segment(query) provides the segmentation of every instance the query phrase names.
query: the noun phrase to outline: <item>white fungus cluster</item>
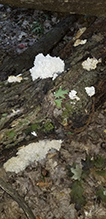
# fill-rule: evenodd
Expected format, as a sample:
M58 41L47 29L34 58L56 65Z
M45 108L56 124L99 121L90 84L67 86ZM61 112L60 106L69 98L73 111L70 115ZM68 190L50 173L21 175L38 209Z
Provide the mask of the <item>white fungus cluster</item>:
M21 74L16 76L12 75L8 77L8 82L10 83L12 83L15 82L13 83L18 82L20 83L22 80Z
M84 45L87 41L87 39L83 40L77 39L74 43L74 47L78 46L79 45Z
M73 90L72 89L69 93L69 98L72 100L77 100L77 101L81 99L77 96L77 91Z
M51 57L49 54L45 56L41 53L39 54L35 57L34 63L34 67L31 68L30 71L32 78L33 81L37 79L37 78L46 79L44 78L49 78L49 77L53 79L54 80L58 75L59 74L63 72L64 70L65 64L63 60L62 60L58 57Z
M62 140L42 140L40 141L35 143L31 143L28 145L18 150L17 155L16 157L13 157L10 159L5 163L4 164L4 168L8 173L8 171L17 173L24 170L28 165L35 161L39 161L45 158L50 149L55 149L59 151L61 147Z
M83 68L89 71L96 68L98 63L102 62L101 61L101 59L97 60L95 57L91 58L88 57L87 60L86 60L83 62L82 63Z
M91 97L92 96L95 94L95 87L93 86L89 87L85 87L85 88L87 95Z

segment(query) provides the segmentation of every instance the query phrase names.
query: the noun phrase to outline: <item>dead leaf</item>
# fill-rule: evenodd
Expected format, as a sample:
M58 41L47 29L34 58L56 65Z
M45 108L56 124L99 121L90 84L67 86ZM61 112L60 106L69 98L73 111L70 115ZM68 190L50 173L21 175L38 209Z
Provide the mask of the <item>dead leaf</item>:
M47 183L47 179L45 179L45 182L41 181L37 182L36 185L36 186L43 187L47 187L51 185L52 185L52 181L48 182Z

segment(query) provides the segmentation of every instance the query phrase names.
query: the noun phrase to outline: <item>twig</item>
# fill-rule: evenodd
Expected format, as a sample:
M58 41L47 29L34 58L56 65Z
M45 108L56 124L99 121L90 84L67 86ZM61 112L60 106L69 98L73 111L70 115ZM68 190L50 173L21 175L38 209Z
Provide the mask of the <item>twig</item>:
M23 210L28 219L36 219L36 218L31 210L23 198L12 188L10 184L6 183L0 176L0 185L1 189L2 189L12 197L19 205Z

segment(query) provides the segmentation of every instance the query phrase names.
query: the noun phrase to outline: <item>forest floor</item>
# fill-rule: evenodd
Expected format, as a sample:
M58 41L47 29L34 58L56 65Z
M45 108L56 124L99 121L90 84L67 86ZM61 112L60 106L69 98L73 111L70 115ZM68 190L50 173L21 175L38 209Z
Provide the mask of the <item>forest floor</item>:
M48 153L47 157L40 162L34 162L23 171L18 174L4 171L2 162L0 166L0 176L14 188L27 203L35 216L36 219L106 219L106 101L104 104L97 109L95 109L91 122L87 128L78 134L74 134L70 133L69 137L63 139L60 151L53 150ZM7 6L5 7L0 4L0 54L2 57L4 53L13 53L18 55L40 38L44 34L52 28L61 18L55 13L41 12L33 10L11 8ZM7 194L4 190L0 189L0 219L27 219L22 209L12 197ZM60 50L71 40L75 32L80 28L86 25L87 27L87 22L82 15L78 22L71 27L68 33L52 52L53 55L57 55Z

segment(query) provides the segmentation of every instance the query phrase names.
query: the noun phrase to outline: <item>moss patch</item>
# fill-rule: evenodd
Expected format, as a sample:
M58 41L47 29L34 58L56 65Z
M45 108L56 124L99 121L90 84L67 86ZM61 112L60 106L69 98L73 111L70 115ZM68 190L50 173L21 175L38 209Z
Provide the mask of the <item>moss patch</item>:
M45 133L46 133L50 132L54 130L54 127L52 123L50 122L52 121L47 120L49 121L46 121L44 125L44 129Z

